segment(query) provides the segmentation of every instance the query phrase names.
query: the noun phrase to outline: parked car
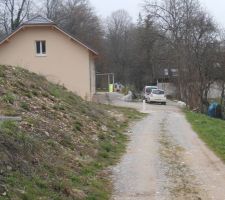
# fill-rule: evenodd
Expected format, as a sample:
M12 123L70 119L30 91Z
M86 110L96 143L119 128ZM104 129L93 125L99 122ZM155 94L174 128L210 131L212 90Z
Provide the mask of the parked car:
M156 86L145 86L143 90L143 94L142 95L144 100L147 100L153 89L158 89L158 87Z
M154 103L152 102L160 103L166 105L167 99L165 95L165 94L164 90L156 89L152 89L151 93L148 96L146 100L148 103Z

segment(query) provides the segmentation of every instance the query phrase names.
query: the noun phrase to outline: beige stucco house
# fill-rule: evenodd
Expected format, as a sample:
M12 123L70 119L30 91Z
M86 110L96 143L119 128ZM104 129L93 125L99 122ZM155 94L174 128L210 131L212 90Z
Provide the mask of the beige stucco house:
M81 42L58 27L54 22L41 16L38 16L24 23L15 31L0 41L0 64L5 65L19 66L27 69L33 72L46 76L49 81L61 84L68 88L70 91L74 92L87 100L91 100L93 95L95 92L95 66L94 61L97 55L96 52Z

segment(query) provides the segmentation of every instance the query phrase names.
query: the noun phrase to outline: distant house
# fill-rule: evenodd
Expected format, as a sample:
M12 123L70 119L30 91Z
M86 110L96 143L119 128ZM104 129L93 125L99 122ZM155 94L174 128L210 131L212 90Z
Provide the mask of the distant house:
M74 37L70 35L57 26L54 22L41 16L37 16L24 23L15 31L0 41L0 64L5 65L19 66L27 69L33 72L46 76L48 80L57 83L62 84L71 91L76 93L85 99L90 100L95 92L95 66L94 61L97 55L97 52L87 46Z

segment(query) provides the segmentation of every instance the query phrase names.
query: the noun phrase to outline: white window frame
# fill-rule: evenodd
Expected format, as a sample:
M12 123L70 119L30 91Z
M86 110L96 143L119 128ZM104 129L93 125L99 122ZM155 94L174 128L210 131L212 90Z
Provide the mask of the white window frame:
M46 47L46 40L36 40L35 42L35 46L36 56L39 57L45 57L47 55L46 50L47 52ZM40 42L40 53L37 52L37 42ZM42 46L44 41L45 43L45 53L43 53L43 49Z

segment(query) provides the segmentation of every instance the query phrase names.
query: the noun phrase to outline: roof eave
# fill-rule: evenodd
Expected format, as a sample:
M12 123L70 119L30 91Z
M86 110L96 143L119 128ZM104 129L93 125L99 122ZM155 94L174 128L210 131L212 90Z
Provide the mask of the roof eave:
M38 24L33 23L25 24L27 23L24 24L20 26L40 26L38 25L43 26L48 26L57 25L54 23L47 23L49 24L45 23L36 23Z

